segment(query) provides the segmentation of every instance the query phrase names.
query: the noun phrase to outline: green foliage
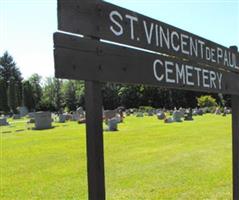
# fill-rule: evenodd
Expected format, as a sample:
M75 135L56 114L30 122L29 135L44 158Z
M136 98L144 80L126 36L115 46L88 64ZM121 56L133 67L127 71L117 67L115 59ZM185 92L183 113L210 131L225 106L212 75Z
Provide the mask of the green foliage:
M65 92L64 94L66 109L67 107L68 111L75 111L77 108L77 103L76 105L77 100L76 93L76 86L74 82L75 81L68 81L66 84Z
M43 96L42 94L41 102L40 106L41 110L47 110L54 111L63 112L63 101L64 103L62 88L63 81L55 78L47 78L43 87L42 86L42 90Z
M120 106L120 96L118 94L119 86L116 84L111 83L107 83L105 84L104 85L102 91L103 101L104 109L105 109L109 110L108 109L112 110Z
M24 81L23 84L23 90L22 97L23 105L25 105L28 109L29 111L33 111L35 108L34 95L33 88L29 81Z
M35 109L38 110L40 109L41 105L41 100L43 93L41 85L41 81L42 77L37 74L33 74L28 80L31 85L33 94L34 106Z
M0 109L6 112L10 111L15 112L17 107L21 105L22 101L21 90L22 89L21 84L22 79L21 74L14 61L11 55L8 54L8 52L5 52L1 58L0 56L0 71L1 87L2 85L1 92L1 107Z
M150 111L154 109L152 106L140 106L139 109L144 112L146 112Z
M4 111L2 112L7 113L8 110L9 112L8 102L7 91L7 87L6 82L2 79L4 78L0 77L0 95L1 93L0 100L0 111Z
M8 88L8 105L10 109L11 112L16 113L17 103L16 104L17 99L16 92L16 86L15 82L13 78L12 77L9 81Z
M202 97L197 98L198 106L202 108L205 107L213 107L217 106L216 99L215 100L212 96L206 95L204 96L200 96Z

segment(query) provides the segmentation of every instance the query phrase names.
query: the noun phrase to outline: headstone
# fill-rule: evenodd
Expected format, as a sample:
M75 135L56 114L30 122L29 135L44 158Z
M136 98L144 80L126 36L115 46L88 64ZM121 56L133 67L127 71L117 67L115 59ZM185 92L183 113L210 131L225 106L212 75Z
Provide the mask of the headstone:
M197 109L194 109L192 113L194 115L192 116L197 116L198 114L197 113Z
M80 118L85 118L85 113L82 107L78 107L80 108L77 108L76 112L79 116L80 114Z
M166 119L166 116L164 112L159 112L158 114L157 112L157 117L159 120L163 120Z
M173 117L172 117L175 122L182 122L182 119L180 119L184 117L184 114L182 112L175 110L173 113Z
M118 129L118 124L117 119L113 118L111 119L109 119L108 122L108 129L106 130L111 131L117 131Z
M16 120L21 118L20 114L15 114L11 117L15 120Z
M193 117L191 116L193 116L191 107L189 110L187 110L184 116L184 120L187 121L193 121Z
M79 121L81 118L80 114L76 112L73 112L72 116L72 120L75 121Z
M215 114L217 115L221 115L221 111L220 108L216 108Z
M28 117L31 118L35 118L35 112L30 112L29 114L28 112Z
M22 117L23 117L27 115L28 114L28 110L27 107L23 106L18 108L18 110L21 118Z
M148 112L148 116L153 116L154 115L154 111L153 110L149 110Z
M0 126L6 126L10 124L7 122L7 118L0 118Z
M122 123L123 121L123 119L120 114L116 114L116 116L114 117L117 121L118 123Z
M66 119L66 115L62 114L60 114L58 118L59 118L59 121L57 122L61 123L65 123Z
M166 118L164 119L164 123L173 123L174 121L174 119L170 117L171 118Z
M35 129L38 130L48 129L52 128L52 122L51 113L49 112L36 112L35 115Z
M108 119L109 120L113 118L116 116L117 112L116 110L105 110L103 114L105 116L103 116L105 120L106 125L108 123Z
M66 121L72 120L72 115L68 113L66 113L62 114L66 117Z
M202 109L198 109L197 112L198 115L201 116L204 114L204 113Z
M184 115L186 113L186 109L181 107L180 107L179 111Z

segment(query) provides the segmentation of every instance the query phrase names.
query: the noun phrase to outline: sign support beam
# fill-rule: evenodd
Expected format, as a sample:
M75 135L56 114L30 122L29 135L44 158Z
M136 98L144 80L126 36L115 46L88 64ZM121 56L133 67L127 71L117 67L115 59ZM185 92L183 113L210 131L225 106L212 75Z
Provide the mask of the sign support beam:
M233 95L232 98L232 141L233 161L233 200L239 200L239 96Z
M105 200L105 187L104 164L104 147L103 143L102 110L102 102L101 83L94 81L85 81L85 91L86 113L86 129L87 151L87 159L88 181L88 200Z

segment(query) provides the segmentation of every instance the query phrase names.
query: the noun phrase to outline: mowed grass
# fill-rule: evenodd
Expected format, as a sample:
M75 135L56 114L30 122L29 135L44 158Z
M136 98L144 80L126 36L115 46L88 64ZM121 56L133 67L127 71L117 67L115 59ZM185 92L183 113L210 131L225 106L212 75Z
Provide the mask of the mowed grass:
M166 200L170 199L195 200L199 199L206 200L227 200L232 199L231 140L231 116L224 117L207 114L202 117L195 117L193 122L165 124L154 117L146 117L142 118L126 117L124 123L120 124L119 131L114 133L104 132L106 191L108 200ZM1 200L15 200L41 199L45 200L66 199L87 199L86 149L85 126L79 125L74 122L68 122L64 124L55 124L55 128L43 131L27 131L21 132L1 133ZM24 127L23 122L17 122L12 128L0 127L1 131L4 132L8 129L16 130L20 127Z

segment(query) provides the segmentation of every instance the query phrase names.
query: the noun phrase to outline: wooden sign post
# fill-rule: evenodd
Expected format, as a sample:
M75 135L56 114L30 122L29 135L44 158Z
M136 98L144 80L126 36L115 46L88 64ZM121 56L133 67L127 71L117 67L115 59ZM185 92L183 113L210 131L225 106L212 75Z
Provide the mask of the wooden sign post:
M88 185L89 200L102 200L106 199L105 188L103 131L102 124L102 105L101 82L109 82L135 84L141 84L178 89L196 91L228 94L232 95L233 162L233 200L239 200L239 56L237 47L227 48L188 32L167 24L128 10L100 0L58 0L58 29L71 34L61 33L58 32L54 34L54 42L55 74L57 78L85 80L86 120L87 155ZM81 34L81 37L73 35L72 33L77 34Z
M232 155L233 163L232 161L233 170L232 168L233 174L233 200L239 200L239 95L232 95ZM233 47L229 47L235 52L239 51L237 50L239 49L235 46L231 46Z
M87 153L88 185L88 195L90 200L96 200L105 199L105 190L104 167L104 151L103 138L102 115L102 102L101 85L99 82L91 81L85 81L85 91L86 113L86 131L87 149Z

